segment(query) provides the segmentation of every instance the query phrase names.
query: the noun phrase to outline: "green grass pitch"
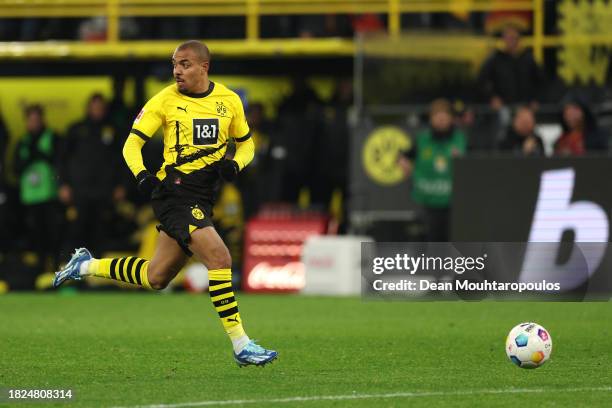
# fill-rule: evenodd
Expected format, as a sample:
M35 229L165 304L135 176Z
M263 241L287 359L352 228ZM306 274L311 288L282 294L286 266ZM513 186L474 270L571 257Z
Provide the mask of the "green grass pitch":
M72 388L75 393L75 401L59 403L14 404L19 407L128 407L158 405L172 408L197 406L314 407L495 406L521 407L526 406L612 406L612 303L424 302L381 302L342 298L242 294L238 297L247 332L264 346L279 350L279 360L266 368L250 367L239 369L232 360L230 345L206 295L129 293L88 294L64 292L57 294L10 294L0 297L0 386L16 388ZM552 359L536 371L514 367L505 356L504 345L506 333L520 321L537 321L550 331L553 341Z

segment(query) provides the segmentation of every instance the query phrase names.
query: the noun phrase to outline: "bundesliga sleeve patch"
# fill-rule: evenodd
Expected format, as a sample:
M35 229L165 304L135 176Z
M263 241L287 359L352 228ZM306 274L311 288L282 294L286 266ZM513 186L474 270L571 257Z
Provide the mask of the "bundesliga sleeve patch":
M138 124L140 121L145 112L145 110L146 109L142 108L138 115L136 117L134 121L134 124Z

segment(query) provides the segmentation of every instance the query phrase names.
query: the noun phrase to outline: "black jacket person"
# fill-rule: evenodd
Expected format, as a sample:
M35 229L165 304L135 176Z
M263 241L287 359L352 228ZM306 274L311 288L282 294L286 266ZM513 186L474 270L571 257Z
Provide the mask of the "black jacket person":
M65 205L73 205L76 210L76 220L74 224L73 238L79 242L85 242L96 249L102 247L109 236L108 223L111 219L113 210L112 201L122 199L125 194L122 177L126 170L120 159L121 155L122 142L116 129L107 118L107 105L103 96L95 93L90 99L87 106L87 114L84 119L73 124L69 129L63 145L60 163L60 181L59 198Z

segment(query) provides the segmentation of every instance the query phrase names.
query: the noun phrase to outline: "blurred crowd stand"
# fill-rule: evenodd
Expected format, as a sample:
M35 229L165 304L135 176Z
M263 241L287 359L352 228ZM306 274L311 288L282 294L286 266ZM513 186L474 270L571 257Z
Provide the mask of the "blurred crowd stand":
M452 195L453 158L478 152L508 154L528 157L571 156L608 152L609 126L611 115L603 115L612 99L562 87L534 57L532 50L522 44L521 33L531 31L531 13L471 13L459 10L440 13L409 13L401 15L401 25L412 29L457 30L480 34L501 33L501 46L486 58L474 78L469 95L453 95L453 90L420 101L404 100L402 115L413 131L412 148L397 157L397 164L412 181L412 197L423 208L424 233L418 237L430 241L447 241ZM13 288L30 288L41 273L54 271L75 246L88 246L96 255L112 252L139 252L140 256L149 257L156 235L151 207L136 193L133 179L122 159L121 148L139 106L128 106L122 99L123 81L115 79L114 97L109 101L100 94L93 94L84 108L84 117L75 121L62 136L53 131L53 118L47 117L41 104L28 105L22 118L4 118L10 120L26 120L26 135L11 135L20 140L15 150L8 151L9 135L0 117L0 224L0 281L8 271L19 276L9 283ZM256 147L255 158L235 183L223 190L214 212L216 224L240 268L244 224L270 203L288 203L292 206L332 214L341 233L347 230L346 212L349 189L349 156L355 99L352 78L336 77L331 98L321 98L304 74L291 77L291 91L274 108L274 116L260 103L249 103L246 112ZM337 37L352 38L357 33L386 32L391 22L385 14L328 14L324 15L260 16L260 38L314 38ZM245 16L192 17L121 17L120 36L122 40L197 38L216 39L245 39ZM58 39L89 41L107 41L107 20L103 17L85 18L42 18L0 19L0 41L35 41ZM155 137L143 150L145 164L153 171L160 165L162 143ZM12 185L6 171L15 173L18 183Z
M3 263L13 268L21 263L32 279L20 283L27 287L41 271L51 272L66 258L73 247L86 245L96 253L146 251L154 220L149 207L135 191L131 175L122 161L121 147L129 128L125 119L134 109L119 101L107 101L101 94L94 94L88 101L83 118L75 121L64 135L57 135L40 105L28 105L23 114L27 132L21 136L15 150L4 153L13 155L13 168L19 183L13 187L3 178L0 207L0 217L6 226L1 235ZM276 117L267 117L262 103L249 104L247 114L257 148L255 158L233 186L223 192L215 213L220 232L226 237L236 260L241 258L241 239L245 221L258 214L265 203L282 202L337 215L341 233L346 229L345 219L348 185L348 148L351 132L348 119L353 102L352 85L350 79L338 79L331 97L324 101L305 79L295 77L292 82L292 91L278 104ZM447 240L451 202L452 158L478 151L498 152L524 156L581 155L591 152L607 152L608 130L597 125L597 116L582 98L570 94L556 110L543 116L546 123L538 123L540 112L551 106L529 103L506 106L510 113L509 123L505 126L499 119L499 112L489 105L463 105L444 98L433 101L425 114L417 116L413 148L400 157L398 164L413 181L413 199L422 206L426 228L424 238L429 241ZM153 170L160 164L161 144L155 138L144 150L145 160ZM538 130L548 123L558 130L554 137L543 138ZM6 130L0 126L0 141L8 139ZM446 188L436 191L427 186L445 184ZM23 252L31 255L15 259Z

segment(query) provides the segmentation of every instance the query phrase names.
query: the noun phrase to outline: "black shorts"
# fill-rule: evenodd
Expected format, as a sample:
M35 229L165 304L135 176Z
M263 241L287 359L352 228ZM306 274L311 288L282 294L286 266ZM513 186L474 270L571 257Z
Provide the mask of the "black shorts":
M205 177L198 180L198 186L189 183L191 177L175 171L168 171L168 175L161 184L153 193L151 203L156 217L160 223L157 227L158 231L163 231L176 240L179 245L188 256L193 256L188 247L191 239L191 234L194 230L215 225L212 221L212 211L219 184L215 172L215 177L209 180Z

